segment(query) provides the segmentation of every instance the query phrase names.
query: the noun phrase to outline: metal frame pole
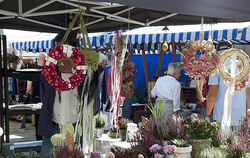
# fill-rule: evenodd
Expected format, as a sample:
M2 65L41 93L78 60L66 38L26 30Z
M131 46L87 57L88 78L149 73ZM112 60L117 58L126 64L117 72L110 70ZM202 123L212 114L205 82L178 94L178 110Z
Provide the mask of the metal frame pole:
M3 37L3 50L2 48L3 52L3 60L4 76L4 95L5 111L5 126L6 138L6 142L8 143L10 142L9 135L9 115L8 98L8 78L7 61L7 46L6 37L5 35L1 36Z
M2 55L3 50L2 47L3 49L2 35L0 35L0 75L1 73L0 82L0 126L3 130L3 132L5 128L4 127L4 122L3 109L4 111L3 106L3 90L2 92L3 88L2 78L4 71L3 73L2 64L3 66L2 61ZM4 142L4 133L1 137L0 146L0 156L2 152L2 145Z

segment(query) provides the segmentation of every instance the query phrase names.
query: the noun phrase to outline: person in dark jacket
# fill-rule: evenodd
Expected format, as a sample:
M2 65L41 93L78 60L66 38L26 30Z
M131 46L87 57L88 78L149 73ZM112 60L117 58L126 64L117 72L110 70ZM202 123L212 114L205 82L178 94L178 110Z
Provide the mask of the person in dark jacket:
M51 136L57 133L60 133L60 130L58 121L57 121L59 117L55 116L55 112L57 114L61 112L59 111L54 111L55 107L55 104L59 107L61 103L65 99L68 101L69 98L61 98L61 95L65 93L56 91L55 90L48 82L42 74L41 73L40 80L40 96L42 104L42 108L40 112L40 115L38 127L38 134L42 136L42 146L41 150L40 157L45 158L49 158L50 156L49 154L52 147L51 140ZM77 47L79 46L76 32L71 32L68 37L67 45L68 44L72 46ZM65 33L66 32L62 32L57 35L54 40L56 42L60 42L63 37ZM77 89L78 95L81 94L81 90L79 90L79 86ZM60 76L63 74L61 74L58 69L58 75ZM55 120L56 117L56 122Z

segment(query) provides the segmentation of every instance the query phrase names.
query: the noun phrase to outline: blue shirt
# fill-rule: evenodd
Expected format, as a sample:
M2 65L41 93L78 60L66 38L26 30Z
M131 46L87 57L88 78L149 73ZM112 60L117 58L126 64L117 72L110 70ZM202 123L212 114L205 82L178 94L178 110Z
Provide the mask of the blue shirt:
M210 76L208 85L218 85L217 93L213 111L213 119L219 122L223 121L222 120L224 108L224 101L226 92L229 86L218 74L216 71L216 74L212 76ZM232 103L231 123L231 125L237 125L239 120L243 117L247 116L246 115L246 88L250 88L250 83L248 82L247 86L241 91L235 91L233 96Z

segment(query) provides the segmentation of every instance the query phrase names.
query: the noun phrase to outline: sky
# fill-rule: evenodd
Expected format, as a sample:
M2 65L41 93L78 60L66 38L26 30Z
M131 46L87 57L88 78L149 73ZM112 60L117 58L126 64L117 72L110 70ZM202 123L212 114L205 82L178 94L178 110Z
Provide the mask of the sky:
M32 41L51 40L58 34L52 33L46 33L38 32L24 31L5 29L4 28L3 32L7 37L7 41L10 42ZM153 27L144 27L128 31L127 34L144 34L145 32L150 33L160 33L164 32L168 33L175 32L186 32L197 31L201 30L201 25L199 24L197 25L186 25L172 26L168 26L168 30L163 30L162 32L163 26ZM207 29L208 31L215 30L229 29L238 28L250 27L250 22L246 22L242 23L220 23L211 25L209 24L203 26L205 32ZM93 36L98 35L103 33L92 33L94 34L90 34L90 36Z

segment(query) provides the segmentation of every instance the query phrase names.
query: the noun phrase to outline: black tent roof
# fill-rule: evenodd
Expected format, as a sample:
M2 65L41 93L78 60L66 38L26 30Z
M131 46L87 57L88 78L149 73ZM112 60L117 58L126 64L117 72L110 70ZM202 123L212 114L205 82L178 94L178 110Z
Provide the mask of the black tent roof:
M213 0L208 1L206 0L177 0L173 1L167 0L117 0L96 0L92 1L74 0L0 0L0 28L47 32L59 32L66 29L74 14L79 8L85 9L86 13L84 17L89 32L108 31L122 29L135 28L145 26L163 26L187 24L199 24L201 20L200 16L205 16L205 23L230 22L238 22L250 20L250 11L246 8L250 6L250 1L244 0L232 1L234 0L223 0L219 1Z

